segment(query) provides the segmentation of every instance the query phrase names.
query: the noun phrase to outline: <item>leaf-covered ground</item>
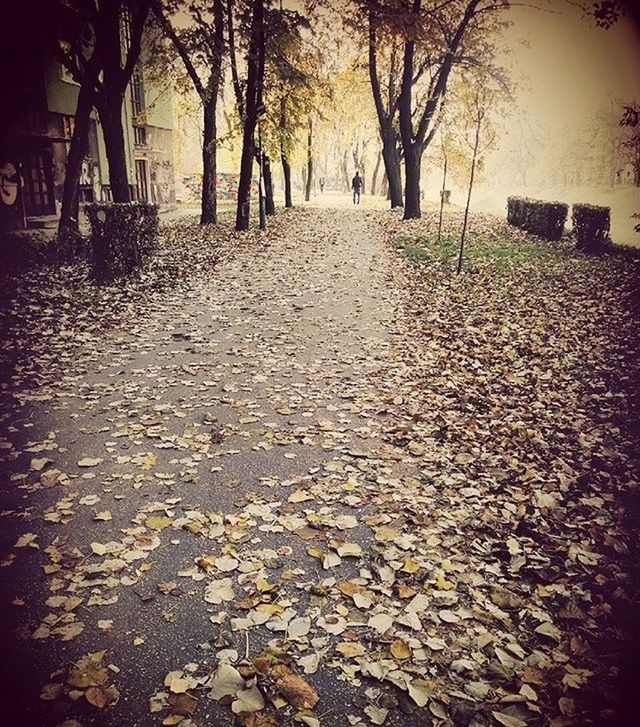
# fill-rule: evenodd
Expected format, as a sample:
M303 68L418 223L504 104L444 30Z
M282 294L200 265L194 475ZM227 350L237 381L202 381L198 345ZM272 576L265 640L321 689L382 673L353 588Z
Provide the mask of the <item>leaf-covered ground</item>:
M586 258L562 244L537 243L490 217L474 217L462 276L454 275L458 213L446 214L443 242L435 242L436 214L405 224L393 213L343 210L299 210L277 216L266 235L203 231L189 218L164 225L160 257L140 279L121 285L94 288L81 267L36 270L4 285L4 314L0 508L4 710L22 725L281 725L544 725L623 724L625 689L633 689L637 654L638 417L638 261L624 257Z

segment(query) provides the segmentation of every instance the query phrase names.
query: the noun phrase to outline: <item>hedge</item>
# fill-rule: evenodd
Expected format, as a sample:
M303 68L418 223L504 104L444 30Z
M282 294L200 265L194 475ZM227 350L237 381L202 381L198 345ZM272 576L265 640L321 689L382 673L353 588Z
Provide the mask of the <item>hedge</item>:
M556 241L561 238L568 213L568 205L560 202L548 202L518 197L509 197L507 203L507 220L509 224L520 227L545 239Z
M141 202L129 203L89 203L84 208L91 225L90 258L94 278L98 280L110 280L130 274L144 265L156 249L159 223L157 205Z
M609 244L610 218L610 208L585 204L573 204L572 221L578 247L588 252L599 252Z

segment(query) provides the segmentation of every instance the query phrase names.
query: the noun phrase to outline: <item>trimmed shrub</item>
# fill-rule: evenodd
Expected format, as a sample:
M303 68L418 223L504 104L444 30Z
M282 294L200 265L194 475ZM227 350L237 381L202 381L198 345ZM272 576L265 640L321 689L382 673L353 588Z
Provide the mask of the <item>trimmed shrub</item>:
M561 238L568 213L568 205L560 202L548 202L526 198L514 197L508 197L507 220L509 224L521 227L531 233L548 240L556 241Z
M572 211L572 220L578 248L583 249L588 252L599 252L609 245L610 217L610 208L585 204L574 204Z
M568 215L568 204L557 202L547 202L532 200L527 207L525 224L524 226L526 230L547 240L556 241L561 238Z
M523 226L525 221L525 212L528 199L514 196L509 196L507 202L507 222L512 225L517 226Z
M144 265L156 249L159 223L157 205L141 202L129 203L97 203L87 204L84 208L91 225L90 258L94 278L98 280L110 280L130 274Z

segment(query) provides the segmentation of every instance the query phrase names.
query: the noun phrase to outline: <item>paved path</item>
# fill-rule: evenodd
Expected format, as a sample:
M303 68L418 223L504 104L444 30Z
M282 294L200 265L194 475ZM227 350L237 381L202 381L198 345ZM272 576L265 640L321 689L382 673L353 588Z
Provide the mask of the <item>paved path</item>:
M26 476L17 478L20 507L5 499L7 561L2 571L3 607L12 636L5 661L4 684L12 683L23 714L19 724L57 724L73 716L83 725L157 725L175 708L149 714L149 698L161 690L167 673L184 669L195 680L216 668L218 651L233 662L256 655L271 642L289 650L292 666L318 689L323 726L342 727L366 705L377 719L391 703L379 688L361 684L353 656L332 650L337 642L352 644L355 657L388 648L395 635L384 626L366 627L373 613L386 620L395 577L384 560L403 554L389 542L400 533L384 530L406 503L405 494L418 486L409 457L384 440L394 424L386 410L397 393L386 379L399 297L388 275L392 260L364 211L300 211L267 246L244 245L219 266L215 274L184 297L176 292L154 302L148 315L113 329L100 349L76 358L63 380L41 390L11 435L17 447L32 444L11 467ZM101 710L86 704L86 682L73 689L68 668L85 654L106 649L103 664L113 666L102 685L115 684L120 701ZM199 724L234 724L231 709L205 697L209 689L192 689L200 701L193 719ZM393 709L385 724L416 724L400 710ZM336 585L356 578L361 599ZM208 591L234 592L234 600L204 594L212 580L219 584ZM281 709L280 724L290 724L296 709ZM26 547L12 548L21 535ZM416 709L407 698L404 711Z

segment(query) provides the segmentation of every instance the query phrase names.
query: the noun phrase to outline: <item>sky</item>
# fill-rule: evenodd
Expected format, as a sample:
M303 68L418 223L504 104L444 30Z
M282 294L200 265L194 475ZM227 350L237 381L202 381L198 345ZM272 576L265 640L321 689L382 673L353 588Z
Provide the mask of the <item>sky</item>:
M521 84L516 96L518 104L531 115L532 119L544 125L551 131L559 129L571 119L589 113L608 101L633 100L640 101L640 34L630 19L625 18L609 30L595 28L582 18L580 10L563 0L551 0L547 6L551 11L537 10L530 6L515 6L508 12L513 24L504 34L504 40L515 49L513 60L517 75L524 74L526 78ZM528 47L523 46L521 41L527 41Z

